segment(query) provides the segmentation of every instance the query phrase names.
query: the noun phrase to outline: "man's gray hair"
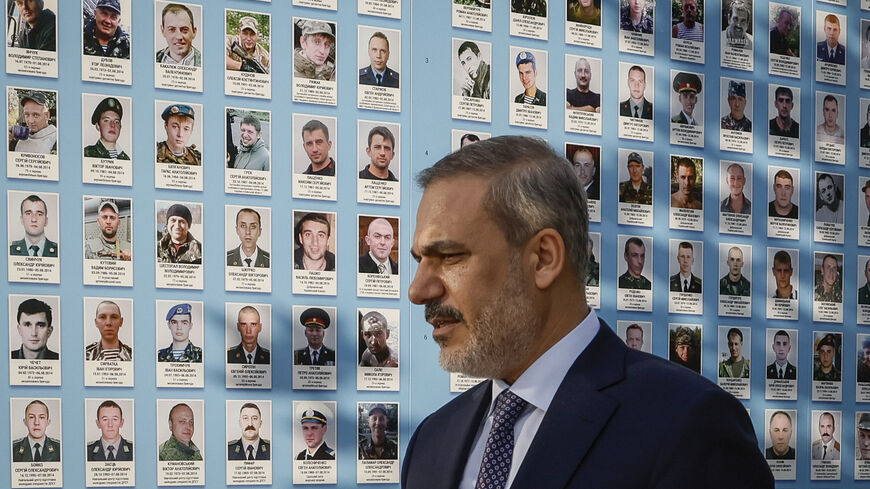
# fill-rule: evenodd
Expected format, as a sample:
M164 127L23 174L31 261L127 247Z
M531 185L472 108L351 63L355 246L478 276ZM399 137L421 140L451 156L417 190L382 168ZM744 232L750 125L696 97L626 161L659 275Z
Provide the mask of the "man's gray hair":
M482 203L483 208L501 230L511 247L520 248L533 235L543 229L552 228L560 234L566 246L569 261L573 265L575 276L584 283L587 275L588 210L585 193L569 162L557 153L542 139L523 136L499 136L467 146L446 156L429 168L422 170L416 177L418 185L425 190L429 185L443 179L465 175L490 178Z

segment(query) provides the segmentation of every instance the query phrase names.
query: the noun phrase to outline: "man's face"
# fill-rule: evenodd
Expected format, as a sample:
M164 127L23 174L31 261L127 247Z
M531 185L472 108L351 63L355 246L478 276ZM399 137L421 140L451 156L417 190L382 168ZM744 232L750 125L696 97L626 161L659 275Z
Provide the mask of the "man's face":
M314 261L318 261L323 258L328 247L329 229L327 225L317 221L311 220L307 220L301 225L300 239L303 248L303 252L307 258Z
M786 94L781 94L776 96L775 103L775 107L777 110L779 118L786 120L790 118L790 114L794 106L792 97Z
M828 21L824 21L824 30L826 38L827 44L833 47L838 44L838 40L840 33L840 25Z
M100 134L100 138L105 141L112 143L115 143L119 137L122 124L120 116L116 112L109 110L103 112L98 121L96 127Z
M838 264L836 259L831 257L826 257L823 261L822 268L822 272L823 278L825 285L829 287L833 286L837 279L839 274L839 269Z
M104 406L98 410L98 414L96 422L97 426L101 431L101 438L112 443L120 438L120 430L124 424L124 420L120 409L113 406Z
M179 406L172 411L169 422L171 432L182 444L189 445L194 432L194 419L192 410L186 406Z
M684 22L689 25L697 20L698 15L698 11L697 4L696 0L683 0L682 7Z
M166 142L170 149L176 153L181 153L187 145L187 143L193 131L195 121L191 118L183 115L170 115L164 125L167 138Z
M828 443L833 439L834 431L834 420L832 415L826 414L821 414L819 421L819 432L821 439L824 443Z
M174 341L181 342L189 340L189 333L192 327L191 314L175 314L168 322L169 329Z
M687 90L679 93L679 101L682 107L682 111L688 115L692 115L697 102L697 93L691 90Z
M243 146L249 147L253 145L260 137L260 132L256 130L255 125L242 123L240 126L240 140Z
M15 0L16 6L21 15L23 20L31 24L35 22L42 9L36 0Z
M792 14L788 10L783 10L779 15L777 22L777 28L780 33L783 37L788 36L792 31L794 27L794 19Z
M393 144L390 140L385 138L379 134L374 134L371 139L371 143L366 149L366 154L369 156L372 166L379 169L384 170L388 169L391 162L394 157Z
M866 460L870 459L870 430L860 429L859 427L858 432L857 441L859 450L860 450L862 460Z
M317 66L323 65L327 60L334 42L332 38L324 34L313 34L305 36L301 36L300 41L300 45L303 55L309 60Z
M790 284L790 280L793 271L790 265L774 260L773 274L776 282L777 288L784 289L788 288Z
M790 337L785 335L775 335L773 343L772 348L775 354L777 362L783 364L787 361L787 357L790 351Z
M521 63L521 64L517 66L519 78L525 90L529 90L535 86L536 80L536 70L531 62Z
M25 414L24 422L28 429L29 436L34 439L40 439L45 435L45 431L50 424L50 420L47 409L44 405L37 403L33 403L26 409Z
M869 211L870 209L870 185L869 185L864 188L865 201L865 205Z
M630 96L632 99L639 100L644 97L645 87L645 72L642 70L635 69L629 70L628 77L628 87L630 92Z
M685 197L689 197L694 190L696 181L696 173L694 168L682 165L678 165L677 170L677 180L679 192Z
M102 236L108 239L113 239L116 235L120 221L118 216L114 209L107 205L105 205L98 215L97 222L101 230Z
M259 39L259 35L251 29L243 29L239 34L242 46L246 51L251 52L255 51L256 44Z
M313 422L306 422L302 423L302 429L303 437L308 448L313 449L320 445L327 430L327 425L312 421Z
M369 226L368 231L365 237L365 241L372 253L379 261L384 262L387 260L394 244L393 228L388 222L381 220L374 220Z
M259 435L259 430L262 424L262 419L259 411L252 407L246 407L241 409L239 421L239 425L242 431L242 437L246 440L252 442L258 439Z
M867 283L870 283L870 260L868 260L865 265L865 269L864 274L865 274L865 278L867 281Z
M471 78L476 78L478 68L480 64L480 57L474 53L471 49L467 49L459 54L459 62L462 67Z
M746 98L742 96L738 95L730 95L727 100L729 105L731 117L736 120L741 120L744 116L744 112L746 105Z
M253 249L256 245L262 231L259 218L255 213L249 212L240 212L237 217L236 221L236 231L243 248L248 249Z
M744 264L742 251L738 248L729 250L727 259L727 263L729 270L729 274L733 276L740 276L742 273L742 268Z
M94 321L97 328L100 331L101 339L108 343L114 343L118 338L119 331L123 324L123 319L119 307L115 304L108 302L104 302L98 305Z
M744 38L749 22L749 15L744 9L732 9L731 15L729 19L729 24L728 29L731 33L731 37L738 38Z
M823 107L824 121L826 126L832 127L837 124L838 114L838 103L834 100L828 100L823 102Z
M626 345L630 348L637 350L641 349L643 345L643 334L642 330L636 328L632 328L627 330L626 335Z
M831 368L833 364L833 360L835 355L835 351L832 345L825 344L818 348L818 352L819 360L821 367L826 370Z
M679 264L680 273L686 275L691 273L692 266L694 262L693 249L685 247L679 247L678 250L677 260Z
M582 186L589 185L592 181L596 174L595 163L591 153L589 151L579 150L573 154L573 169L579 180Z
M642 181L644 169L644 165L636 161L632 160L627 163L627 167L629 174L630 181L635 185L639 185Z
M314 129L316 130L303 132L303 145L306 153L309 159L312 164L321 164L328 160L332 142L328 140L322 129Z
M175 12L170 11L164 15L161 30L172 58L179 60L188 55L192 47L192 42L196 35L197 30L193 25L191 20L185 11Z
M384 325L375 317L370 317L362 323L362 334L369 351L374 355L378 355L386 352L388 348L387 343L389 336L389 329Z
M368 422L373 438L384 439L387 426L387 416L378 410L368 416Z
M323 344L323 340L325 332L323 328L315 325L305 326L305 335L308 342L308 346L313 349L317 350L321 348Z
M836 199L836 188L832 179L828 177L823 177L818 180L817 184L819 197L822 202L828 205L832 205Z
M103 7L97 7L94 12L95 28L95 33L98 38L108 39L114 36L120 20L120 13L111 8Z
M746 182L743 170L739 167L732 167L726 171L726 182L729 187L731 195L741 195L743 191Z
M388 43L386 40L379 37L372 37L369 42L368 53L373 68L378 71L382 71L386 68L390 54Z
M681 344L676 346L675 351L680 360L684 362L688 362L690 357L691 349L691 345Z
M732 360L739 360L742 354L743 341L738 334L732 334L728 336L728 346L730 355Z
M624 257L627 263L630 274L634 276L640 276L643 271L645 260L645 246L640 246L633 243L628 243L628 251L626 252Z
M783 454L788 451L792 430L791 422L789 418L782 414L775 414L770 422L769 433L774 451L779 454Z
M237 323L237 327L243 344L249 345L257 343L259 333L261 332L262 326L259 315L256 311L250 310L246 310L239 313Z
M28 98L23 105L24 119L25 123L32 133L34 133L48 126L49 119L49 113L44 106Z
M868 105L866 117L866 121L869 126L870 124L870 105Z
M632 14L636 15L640 15L643 11L646 5L646 0L628 0L629 8Z
M413 303L426 305L425 319L433 326L433 338L441 348L439 360L445 370L479 376L504 378L520 363L525 361L535 341L533 329L529 322L514 320L520 316L536 320L526 288L530 279L526 271L517 264L521 251L508 243L502 231L483 208L482 200L489 181L486 177L468 177L462 176L443 179L433 183L425 191L419 206L412 253L419 264L408 294ZM483 290L481 283L502 283L497 292Z
M187 241L189 224L186 219L180 216L172 216L167 219L167 229L172 242L177 243L183 243Z
M44 234L44 230L47 223L47 214L44 202L40 201L35 201L26 200L22 203L21 210L21 222L24 228L25 234L30 237L37 238L41 238Z
M591 66L587 60L581 57L575 64L575 76L577 87L579 90L584 92L589 90L591 78Z
M22 313L19 319L17 327L22 343L22 349L35 353L42 350L46 345L48 339L53 331L53 327L48 324L46 315L43 311L35 314L30 314Z
M792 180L784 177L776 177L774 184L774 192L776 203L781 207L788 207L791 203L791 199L794 189Z

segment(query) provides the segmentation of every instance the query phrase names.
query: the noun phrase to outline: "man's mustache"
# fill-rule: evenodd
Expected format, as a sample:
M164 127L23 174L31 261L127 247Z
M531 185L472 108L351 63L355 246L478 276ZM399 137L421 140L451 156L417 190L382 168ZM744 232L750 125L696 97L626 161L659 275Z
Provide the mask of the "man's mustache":
M427 303L425 307L425 318L427 322L436 317L451 319L458 322L464 321L464 316L459 310L451 306L444 305L443 303L437 302Z
M244 430L245 431L250 431L248 430L255 431L258 429L252 425L248 425Z

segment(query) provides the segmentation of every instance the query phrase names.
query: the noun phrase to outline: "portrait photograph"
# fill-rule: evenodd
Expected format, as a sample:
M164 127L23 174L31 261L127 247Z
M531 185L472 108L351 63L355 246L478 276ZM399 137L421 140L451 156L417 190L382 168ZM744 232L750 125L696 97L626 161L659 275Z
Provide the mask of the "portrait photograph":
M6 14L6 34L5 38L6 54L6 73L54 78L58 78L57 27L58 0L5 0Z
M294 174L326 176L336 176L338 168L335 159L337 152L337 118L320 115L293 113L293 142L292 165Z
M752 246L747 244L734 244L720 243L718 250L718 261L719 295L744 297L751 298L752 268Z
M842 278L843 264L843 255L839 253L819 252L814 252L814 300L816 303L823 302L843 303L843 282Z
M399 454L399 404L394 402L379 403L375 402L357 402L357 409L357 460L398 460Z
M860 98L859 113L860 139L859 137L862 159L860 163L861 167L865 167L870 166L870 162L866 161L864 157L865 149L870 149L870 98Z
M706 19L705 10L706 2L702 0L671 0L669 3L671 7L671 30L670 55L671 59L701 64L705 63L705 25Z
M131 262L133 258L132 250L133 214L131 199L96 196L83 196L84 250L84 260L109 260L119 262ZM132 286L132 282L123 284Z
M600 308L601 270L602 255L601 232L590 232L588 244L586 288L587 301L592 308Z
M722 2L721 17L721 41L720 48L722 52L722 66L751 71L752 67L752 57L754 29L754 9L753 0L731 0ZM749 66L731 66L742 58L750 61Z
M670 360L678 365L688 368L700 374L702 362L702 329L701 325L693 324L688 324L668 323L668 355Z
M483 122L491 122L492 118L491 90L492 84L491 72L492 68L492 44L488 42L456 38L452 38L451 60L452 93L451 108L451 116L455 119L471 120Z
M205 325L203 303L199 301L192 301L181 298L179 299L160 299L155 302L156 310L156 322L155 326L157 353L157 363L202 363Z
M292 311L293 385L293 389L326 390L337 390L337 311L335 307L319 306L293 305Z
M160 100L155 100L154 123L154 129L156 148L156 162L192 166L202 166L203 133L204 119L201 104Z
M801 19L801 7L797 6L774 2L770 2L769 7L769 19L768 26L770 34L769 50L770 54L800 59Z
M357 124L357 198L358 202L365 203L388 205L399 205L401 200L401 141L402 137L401 126L397 123L366 120L360 119Z
M322 20L293 17L293 40L294 44L293 65L294 77L305 79L328 81L336 81L337 50L336 41L337 23Z
M654 31L655 2L650 0L619 0L619 23L621 32L622 31L653 35Z
M257 75L268 75L271 71L271 18L269 14L239 10L225 9L225 24L226 72L232 71L249 73ZM268 77L255 76L253 80L264 80L268 81ZM243 93L234 93L227 94L246 95ZM271 93L260 94L265 97Z
M810 476L811 480L840 480L841 451L846 448L841 446L842 434L842 412L833 410L817 410L812 410L810 436L811 471Z
M675 239L669 239L669 258L668 262L669 288L671 292L682 292L698 294L702 294L703 268L703 241L690 241Z
M154 43L154 66L155 87L190 91L203 92L203 70L202 55L204 32L202 5L155 0L154 15L155 22Z
M837 241L836 236L829 236L826 231L833 231L835 227L826 224L840 225L837 227L843 227L845 212L845 195L844 191L845 181L845 175L834 173L815 171L815 222L817 230L815 240L820 241ZM838 241L842 244L842 238Z
M382 367L395 368L399 367L400 355L399 351L400 345L400 330L398 309L358 309L359 343L358 359L360 367Z
M492 135L488 132L460 129L451 129L451 151L455 151L467 145L476 143L482 140L489 139Z
M861 71L860 78L860 84L861 88L870 88L870 19L861 19L860 26L860 37L861 41L860 60L860 67Z
M85 362L98 362L102 361L123 362L132 362L134 351L134 328L133 299L124 298L84 297L84 318L83 322L84 354Z
M671 70L671 85L673 89L670 99L671 124L683 124L693 126L703 126L705 117L704 106L704 74L681 71ZM683 0L690 2L695 0Z
M509 116L509 123L513 125L546 129L547 125L547 108L549 104L547 97L548 85L548 55L547 51L514 46L510 46L509 53L512 74L509 78L509 97L511 101Z
M309 270L333 272L336 270L336 256L333 250L337 249L337 213L298 210L293 210L294 244L293 270Z
M365 274L395 275L399 273L399 218L384 216L376 216L358 215L358 244L359 262L358 273Z
M204 414L205 402L200 399L156 399L156 427L158 459L158 485L164 485L161 479L169 473L176 476L180 470L189 471L187 481L192 482L199 480L204 481L203 463L205 456L205 422ZM172 461L201 462L178 467L171 467L163 463Z
M653 275L653 237L620 235L618 236L617 250L624 251L622 260L618 265L617 269L620 274L618 278L618 287L628 289L651 290L652 286L650 279Z
M800 202L800 168L794 168L769 165L767 169L767 180L768 184L767 193L768 206L767 217L767 236L788 239L799 239L800 235L799 222L800 210L796 202Z
M31 193L27 191L8 190L7 195L7 237L9 245L9 256L35 256L47 258L59 258L59 196L55 193Z
M799 296L798 291L799 279L799 252L795 249L782 249L769 247L767 250L767 261L769 273L767 273L766 285L767 289L767 296L779 299L786 299L797 300Z
M57 365L57 381L56 385L60 385L61 325L60 296L55 296L10 294L8 298L9 303L8 332L8 342L11 360L58 360ZM38 382L40 378L34 377L29 379L24 375L17 375L17 368L10 368L10 384L17 385ZM32 375L38 375L35 371Z
M566 56L565 82L566 90L566 109L601 114L601 98L603 81L602 58L571 55Z
M203 204L193 202L174 202L157 200L155 204L155 220L157 239L157 263L181 263L197 265L201 265L203 260L203 243L197 236L201 238L204 236L203 227Z
M132 41L132 0L81 0L82 12L82 80L127 85L132 85L132 65L131 61Z
M57 465L43 465L43 467L58 467L59 470L50 472L54 477L36 479L40 483L60 487L62 479L62 414L60 398L22 398L10 397L10 429L12 466L22 462L27 463L41 462L42 464L57 463ZM29 477L26 471L12 471L13 486L18 486L17 481L25 482Z
M845 145L845 133L844 129L846 112L846 95L816 91L815 96L815 139L817 143L831 143L837 145ZM841 161L827 161L827 159L816 157L818 161L840 164L845 164ZM817 156L819 152L817 149Z
M116 160L111 163L131 162L127 166L132 164L133 145L132 102L131 97L119 97L96 94L82 93L82 113L81 117L83 158L98 158L102 160ZM130 185L132 181L132 175L129 179ZM103 183L101 182L86 182L90 183Z
M292 404L292 417L293 425L292 432L293 484L320 483L328 483L335 484L337 480L337 427L338 423L336 405L336 401L304 401L294 400Z
M272 336L271 335L272 323L271 304L246 303L225 303L225 332L226 364L271 365Z
M749 399L749 379L751 375L751 327L718 326L718 328L718 377L720 385L727 391L739 398Z
M256 268L268 268L272 266L271 253L271 211L270 207L246 207L235 205L226 205L225 210L225 233L226 267Z
M843 333L839 332L819 331L813 331L813 349L812 354L813 366L812 401L842 401L843 343Z
M105 472L109 472L110 482L122 486L132 486L134 482L135 438L135 426L134 399L116 399L86 398L84 404L85 458L87 462L101 462L94 465L113 465L104 462L116 462L116 466L130 466L130 471L95 471L87 470L89 480L108 476ZM85 464L88 468L92 464Z
M619 148L617 154L617 197L619 205L619 223L643 226L652 226L654 208L652 204L652 198L654 184L653 180L654 174L653 170L654 154L650 151L641 151L624 148Z
M870 334L856 334L856 360L857 372L856 381L860 384L870 384Z
M601 147L597 146L570 143L566 143L565 148L565 156L572 165L573 169L585 191L588 200L597 201L601 201ZM594 213L590 208L590 214ZM590 215L590 220L593 220Z
M271 171L271 111L266 111L233 107L226 107L226 135L229 139L226 143L226 169L266 172ZM228 179L227 186L232 182L233 187L240 187L234 193L252 193L258 196L263 193L245 192L244 182ZM228 175L236 175L240 172L228 172ZM239 181L243 179L239 174Z
M752 215L753 181L753 163L728 161L724 160L720 164L719 173L720 179L719 192L719 210L723 213L746 215Z
M671 177L670 187L671 193L671 208L702 210L703 206L703 183L704 167L702 158L677 155L670 155Z
M791 472L794 472L794 464L797 456L796 447L798 423L797 410L789 410L765 409L765 438L764 442L765 450L765 457L771 465L778 464L782 461L790 461Z
M846 86L846 71L848 58L847 53L847 15L821 10L815 10L815 81L840 85Z
M765 351L766 375L766 379L772 379L797 380L797 366L799 362L798 347L799 330L795 329L766 328Z
M652 353L653 339L652 332L653 326L652 322L646 321L618 320L617 323L617 334L625 343L630 348L650 353Z
M568 0L567 5L567 21L599 26L601 25L601 0ZM461 0L453 0L456 1L463 1Z
M654 141L653 122L654 118L655 88L655 70L653 66L620 62L616 84L618 88L618 101L619 117L618 136L622 138L649 141Z
M58 92L51 90L11 87L7 87L7 123L9 130L8 153L35 153L45 155L58 155ZM48 179L58 180L55 175L54 178L42 177Z
M357 62L359 74L358 84L363 85L379 86L386 88L400 88L400 74L402 70L402 58L401 31L370 26L360 25L358 29L357 50Z
M251 484L256 485L268 485L272 483L273 438L272 429L272 403L268 400L226 400L225 415L225 438L227 442L226 462L227 467L226 480L227 485ZM260 470L251 470L253 466Z
M553 0L510 0L510 35L543 40L547 40L548 36L548 5Z
M720 134L720 146L724 149L741 152L751 152L752 144L751 137L753 126L750 116L754 113L753 92L753 85L752 81L724 78L720 79L720 91L719 95L720 105L720 126L723 134ZM733 137L734 141L728 140L726 134ZM740 137L738 133L746 133L746 136Z

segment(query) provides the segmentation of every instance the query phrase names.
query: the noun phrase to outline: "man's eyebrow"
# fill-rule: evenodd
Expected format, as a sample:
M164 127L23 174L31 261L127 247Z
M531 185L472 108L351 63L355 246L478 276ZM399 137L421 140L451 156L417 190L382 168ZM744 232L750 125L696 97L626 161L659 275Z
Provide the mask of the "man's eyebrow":
M421 247L419 253L411 251L412 256L415 260L419 261L422 256L436 254L442 254L456 250L464 250L466 249L465 245L457 241L449 240L442 240L429 243Z

